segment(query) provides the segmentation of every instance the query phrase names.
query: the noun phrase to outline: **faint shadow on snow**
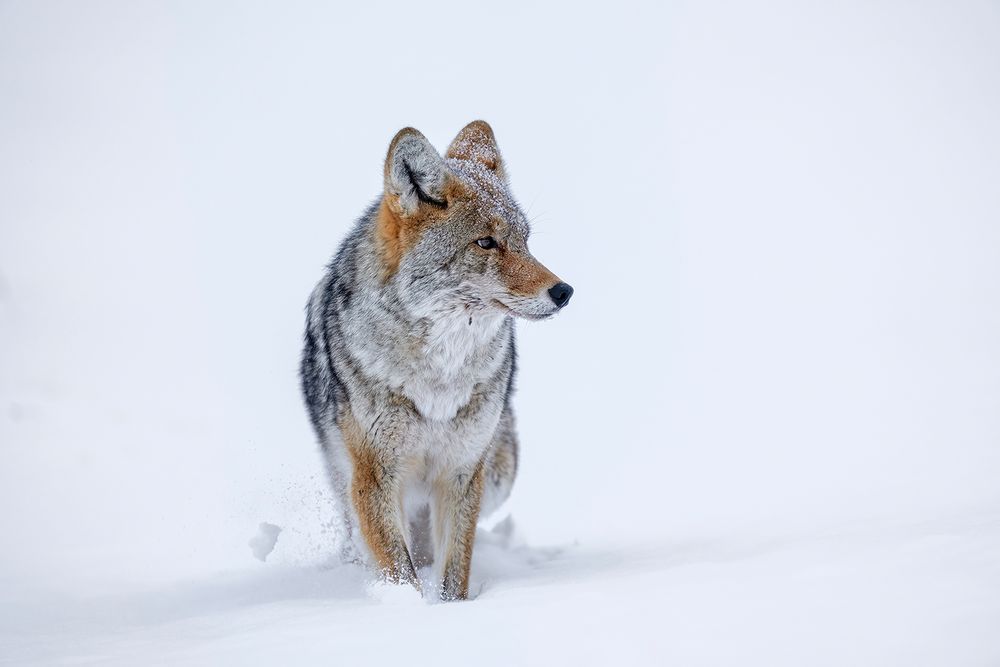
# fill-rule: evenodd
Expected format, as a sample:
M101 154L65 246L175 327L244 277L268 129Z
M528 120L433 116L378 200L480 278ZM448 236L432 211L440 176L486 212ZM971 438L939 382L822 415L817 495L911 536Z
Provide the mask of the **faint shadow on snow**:
M496 590L537 583L542 580L555 581L584 577L591 573L612 568L620 564L621 555L610 552L586 551L575 545L548 547L530 547L517 532L511 517L509 516L489 531L480 529L477 533L470 586L470 598L487 598Z
M347 602L357 604L395 604L405 599L412 602L420 600L409 588L380 585L364 567L356 564L344 564L331 558L325 561L302 564L264 563L252 570L216 574L194 580L182 581L133 593L86 597L41 594L37 591L27 591L13 606L18 609L17 617L0 616L9 629L18 628L33 634L42 628L55 626L72 627L85 632L87 628L155 625L206 616L251 610L262 606L290 604L322 608ZM615 554L586 551L575 545L556 547L532 547L521 541L508 517L491 530L478 530L474 555L470 597L484 599L507 589L585 578L600 571L621 565L621 557ZM437 601L429 570L421 570L421 577L426 580L424 598L428 604Z

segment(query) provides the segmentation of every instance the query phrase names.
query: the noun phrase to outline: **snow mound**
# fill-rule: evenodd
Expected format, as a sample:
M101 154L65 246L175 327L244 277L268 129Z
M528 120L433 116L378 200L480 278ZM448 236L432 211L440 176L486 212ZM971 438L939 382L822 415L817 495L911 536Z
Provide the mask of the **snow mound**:
M282 530L282 527L266 522L259 523L258 533L248 541L248 545L257 559L264 562L273 550L277 542L278 537Z

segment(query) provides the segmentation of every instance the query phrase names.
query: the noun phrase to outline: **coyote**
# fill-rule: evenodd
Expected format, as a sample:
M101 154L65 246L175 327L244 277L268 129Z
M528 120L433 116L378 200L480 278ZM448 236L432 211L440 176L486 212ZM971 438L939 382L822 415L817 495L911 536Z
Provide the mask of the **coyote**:
M517 469L518 447L511 401L516 365L514 318L539 320L551 317L568 303L574 290L535 259L527 249L529 222L510 193L504 165L491 126L476 120L460 131L443 158L417 129L403 128L391 141L384 164L384 192L359 218L309 299L301 369L301 389L327 465L345 535L344 557L374 565L387 580L421 587L417 569L434 564L432 582L443 600L466 599L477 519L495 510L509 495Z

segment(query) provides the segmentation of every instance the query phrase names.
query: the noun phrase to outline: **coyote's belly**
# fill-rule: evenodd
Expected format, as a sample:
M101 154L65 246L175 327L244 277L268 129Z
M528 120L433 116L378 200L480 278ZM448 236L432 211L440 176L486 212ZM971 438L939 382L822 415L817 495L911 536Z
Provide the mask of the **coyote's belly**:
M427 420L446 422L454 418L460 409L468 404L472 396L475 384L466 378L451 376L432 378L418 376L407 379L400 388L401 393L411 400L419 413Z

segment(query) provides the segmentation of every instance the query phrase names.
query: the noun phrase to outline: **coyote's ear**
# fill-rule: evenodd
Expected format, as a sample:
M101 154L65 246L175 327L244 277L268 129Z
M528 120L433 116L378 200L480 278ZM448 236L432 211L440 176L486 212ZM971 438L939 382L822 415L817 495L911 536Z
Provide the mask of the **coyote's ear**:
M390 203L401 215L412 215L423 204L444 208L447 204L444 192L448 167L436 150L420 132L413 128L404 128L398 132L390 144L384 168L384 180L385 196L390 198Z
M506 177L503 163L493 130L488 123L482 120L477 120L470 123L461 130L452 142L446 153L446 157L479 162L502 178Z

